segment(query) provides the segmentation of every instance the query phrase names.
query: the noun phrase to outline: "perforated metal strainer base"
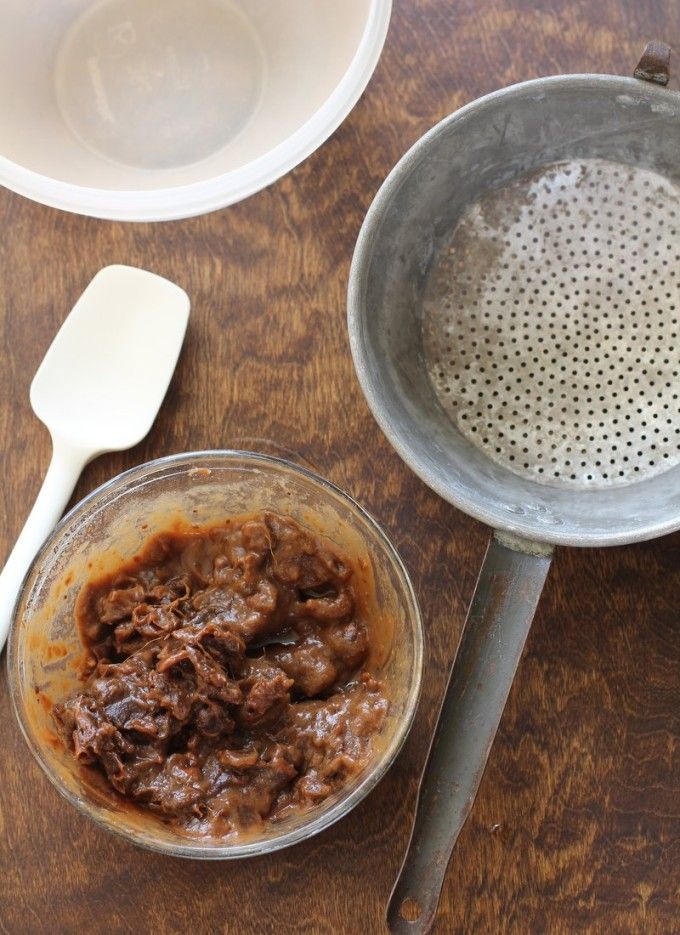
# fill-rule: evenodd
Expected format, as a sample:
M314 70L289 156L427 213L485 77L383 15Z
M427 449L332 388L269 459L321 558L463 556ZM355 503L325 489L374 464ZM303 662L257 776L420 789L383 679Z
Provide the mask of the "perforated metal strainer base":
M462 434L494 460L518 474L550 484L591 487L626 483L662 472L680 462L680 323L680 189L654 172L600 160L552 164L482 198L467 211L434 264L426 286L423 313L423 339L429 374L439 400Z

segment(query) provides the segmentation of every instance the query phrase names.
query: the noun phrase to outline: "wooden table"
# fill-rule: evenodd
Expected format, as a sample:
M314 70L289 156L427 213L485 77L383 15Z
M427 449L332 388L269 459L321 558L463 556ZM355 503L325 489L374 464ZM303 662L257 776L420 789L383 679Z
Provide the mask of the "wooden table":
M428 629L424 693L414 729L394 769L352 815L311 842L267 858L224 864L189 862L152 855L107 836L60 799L32 760L11 713L3 667L0 689L4 747L0 761L0 933L74 933L380 933L386 900L405 849L419 771L489 532L429 492L398 459L373 422L353 372L345 329L345 296L349 262L360 224L375 191L398 157L432 124L461 104L506 83L552 73L586 71L630 73L647 38L680 41L680 3L661 0L397 0L385 52L366 94L334 137L287 178L243 203L207 217L156 226L105 223L50 210L1 192L2 362L0 369L0 433L3 471L0 556L14 540L48 463L49 436L28 408L28 385L56 329L91 276L102 266L117 261L143 266L180 282L193 299L188 339L164 407L148 439L133 451L102 457L84 471L76 498L131 465L171 452L210 447L243 447L278 452L312 465L366 504L391 534L413 575ZM680 930L680 534L656 542L612 550L558 552L475 807L451 862L437 929L440 933L670 933Z

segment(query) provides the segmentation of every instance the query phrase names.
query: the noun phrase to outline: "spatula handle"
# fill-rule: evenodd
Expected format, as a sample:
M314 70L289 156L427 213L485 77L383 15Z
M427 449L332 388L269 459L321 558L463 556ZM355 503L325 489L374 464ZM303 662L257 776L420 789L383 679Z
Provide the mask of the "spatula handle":
M387 921L391 935L424 935L432 928L447 867L454 845L472 807L551 561L551 548L540 544L508 539L496 533L490 542L467 618L424 775L421 780L416 818L407 854L388 906Z
M37 552L62 515L82 470L89 457L85 454L55 440L53 444L53 455L42 486L33 507L0 575L0 653L6 641L17 596L24 578Z

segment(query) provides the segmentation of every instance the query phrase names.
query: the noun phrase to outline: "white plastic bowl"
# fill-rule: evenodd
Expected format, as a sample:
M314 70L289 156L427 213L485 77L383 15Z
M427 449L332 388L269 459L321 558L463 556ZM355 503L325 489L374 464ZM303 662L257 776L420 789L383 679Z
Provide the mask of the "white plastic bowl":
M334 131L356 103L377 64L389 23L392 0L96 0L4 0L0 10L0 184L39 202L78 213L110 219L148 221L194 216L232 204L270 184L308 156Z

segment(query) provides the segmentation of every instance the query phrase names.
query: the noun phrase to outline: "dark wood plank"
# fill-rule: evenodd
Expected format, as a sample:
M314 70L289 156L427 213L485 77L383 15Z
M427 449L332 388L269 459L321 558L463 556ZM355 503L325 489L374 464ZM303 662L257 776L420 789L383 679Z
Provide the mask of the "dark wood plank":
M367 409L352 370L345 329L345 289L353 245L369 200L394 162L419 135L452 109L497 86L538 75L588 70L630 73L647 38L680 38L680 7L670 0L551 0L397 0L386 50L369 89L346 122L324 147L282 181L240 205L207 217L157 226L112 224L63 214L0 192L1 341L0 396L3 525L0 531L0 556L15 538L47 465L50 439L30 411L27 387L59 323L97 268L115 261L142 265L180 282L193 298L189 336L166 403L150 436L133 451L102 457L86 469L75 495L79 497L124 468L162 454L194 448L241 446L293 453L354 494L379 518L404 554L422 601L428 638L424 696L415 728L395 768L348 819L306 844L269 858L219 865L165 859L127 846L95 828L59 798L33 763L12 717L2 670L0 701L4 740L0 766L0 931L12 935L90 932L235 933L381 933L384 906L406 844L416 782L488 532L437 498L409 473L383 439ZM680 590L680 535L612 551L562 551L556 559L476 805L451 865L438 926L440 933L674 932L680 925L680 718L678 594Z

